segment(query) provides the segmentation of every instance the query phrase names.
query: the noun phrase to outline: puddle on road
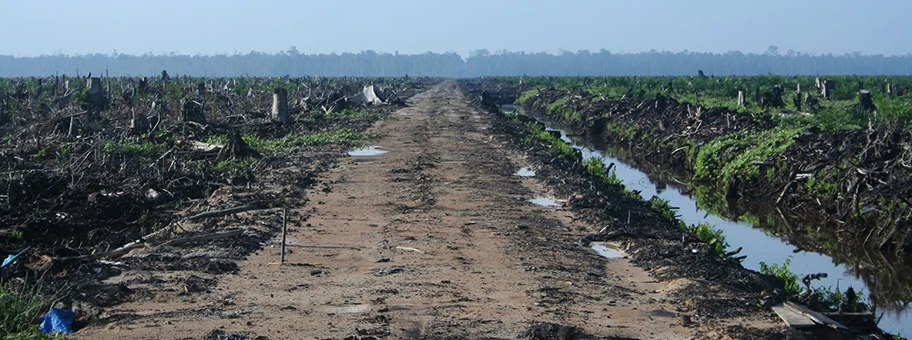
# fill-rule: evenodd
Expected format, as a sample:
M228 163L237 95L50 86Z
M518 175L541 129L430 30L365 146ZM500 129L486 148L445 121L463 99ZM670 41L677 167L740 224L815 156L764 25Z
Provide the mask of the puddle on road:
M382 150L380 146L367 146L367 147L356 149L348 152L348 156L373 156L382 155L387 153L390 151Z
M557 203L557 201L551 198L538 197L530 200L529 201L534 204L547 207L557 207L561 205Z
M534 171L527 167L523 167L518 170L515 174L515 175L523 177L533 177L536 175L535 171Z
M609 259L620 258L624 258L625 256L621 251L617 249L615 245L609 243L597 242L592 242L591 247L597 254L601 256Z
M327 306L323 308L322 307L322 311L330 314L361 314L370 312L372 307L371 305L363 304L354 304L352 305L343 305Z

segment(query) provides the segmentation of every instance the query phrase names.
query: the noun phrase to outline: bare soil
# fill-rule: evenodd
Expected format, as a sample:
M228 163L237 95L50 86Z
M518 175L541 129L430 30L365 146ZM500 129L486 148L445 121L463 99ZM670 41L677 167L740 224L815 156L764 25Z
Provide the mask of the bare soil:
M240 213L224 219L256 231L244 240L223 241L153 253L138 253L125 257L131 267L105 281L104 286L145 293L99 312L98 319L74 334L82 339L225 339L229 338L308 339L464 339L556 339L641 338L663 339L768 337L781 338L793 335L765 306L755 278L734 267L701 257L675 257L688 249L677 234L649 233L648 218L635 223L643 226L638 241L613 239L630 256L611 259L599 257L587 244L609 221L578 202L569 205L572 184L560 183L565 167L542 162L542 154L517 145L503 118L478 110L459 90L454 82L445 82L409 100L408 104L371 128L382 137L372 143L389 152L383 155L350 157L328 148L325 155L304 157L271 168L256 193L260 199L271 197L288 205L287 263L279 265L281 212L277 210ZM237 264L223 253L245 245L256 250ZM206 199L210 204L239 199L227 187ZM174 268L149 272L141 266L165 258ZM674 259L702 263L702 270L682 271ZM560 206L544 207L529 202L535 197L555 198ZM315 184L304 193L292 178L308 179L317 175ZM515 172L526 165L540 172L536 177L518 177ZM224 261L208 261L204 272L191 262L224 257ZM332 154L342 157L332 165L320 163ZM721 275L711 275L716 265Z

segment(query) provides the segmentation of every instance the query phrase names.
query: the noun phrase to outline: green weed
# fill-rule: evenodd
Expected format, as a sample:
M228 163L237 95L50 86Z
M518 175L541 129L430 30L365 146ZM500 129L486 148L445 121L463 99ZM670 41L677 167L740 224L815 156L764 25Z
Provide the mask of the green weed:
M32 322L40 315L48 310L55 297L44 296L41 292L41 285L38 283L21 283L0 282L0 334L4 335L17 334L24 332L31 334L31 330L33 326Z
M791 257L787 257L782 265L773 264L769 265L764 262L760 262L760 272L775 277L781 281L787 294L790 296L798 294L801 290L800 279L799 275L791 271L789 267L791 263Z

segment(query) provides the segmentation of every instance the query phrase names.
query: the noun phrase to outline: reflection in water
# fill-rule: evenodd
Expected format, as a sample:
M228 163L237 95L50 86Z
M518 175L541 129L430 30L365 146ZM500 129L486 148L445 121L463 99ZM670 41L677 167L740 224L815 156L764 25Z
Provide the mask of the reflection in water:
M743 263L748 269L759 270L759 263L780 264L791 257L791 270L800 275L825 272L828 276L813 287L838 287L843 291L850 286L863 293L884 317L879 325L885 331L895 334L912 334L912 317L907 308L912 300L912 263L894 256L877 253L868 253L864 247L848 244L836 236L837 229L803 222L775 207L756 205L745 206L724 198L724 193L704 186L689 187L687 176L637 160L624 152L561 130L548 127L547 130L560 132L562 140L570 143L583 154L584 158L598 157L607 166L613 163L616 175L629 189L640 191L645 200L655 195L670 202L670 206L678 207L679 218L688 224L708 223L722 229L728 242L734 247L744 247L740 254L748 256Z
M540 198L536 198L529 200L529 201L534 204L547 207L556 207L560 205L553 199L549 198L545 198L539 197Z
M388 153L388 151L382 150L380 146L369 146L357 149L348 152L348 156L373 156L382 155Z

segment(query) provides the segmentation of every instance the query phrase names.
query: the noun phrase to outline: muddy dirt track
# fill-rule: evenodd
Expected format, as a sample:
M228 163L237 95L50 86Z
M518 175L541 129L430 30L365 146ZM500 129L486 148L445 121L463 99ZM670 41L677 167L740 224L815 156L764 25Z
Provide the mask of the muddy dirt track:
M784 336L784 326L768 310L757 308L732 318L707 319L691 310L679 290L715 284L685 279L659 281L626 258L605 259L577 241L602 228L579 219L570 208L539 206L528 201L536 197L554 197L542 178L515 176L518 168L533 165L520 151L494 136L494 116L472 107L454 82L445 82L409 100L409 105L373 126L382 138L373 142L389 153L375 156L342 157L334 167L324 173L298 206L289 207L287 265L269 264L279 260L279 248L274 240L239 263L238 273L211 276L219 282L207 289L192 289L193 285L108 308L107 317L74 334L82 339L124 339L227 338L232 334L251 338L285 339L454 338L707 338L738 337L738 330ZM252 223L263 216L242 212L239 217ZM108 280L128 282L126 274ZM727 289L712 289L723 298Z

